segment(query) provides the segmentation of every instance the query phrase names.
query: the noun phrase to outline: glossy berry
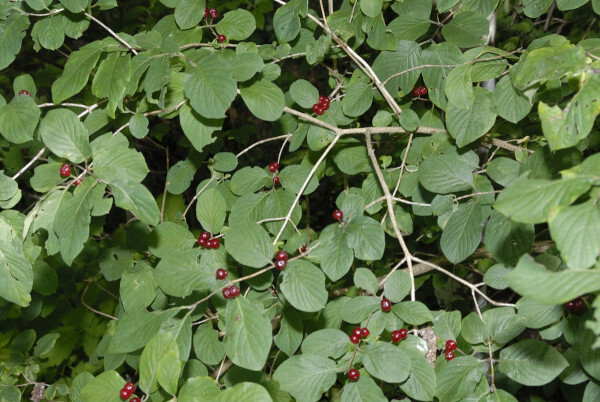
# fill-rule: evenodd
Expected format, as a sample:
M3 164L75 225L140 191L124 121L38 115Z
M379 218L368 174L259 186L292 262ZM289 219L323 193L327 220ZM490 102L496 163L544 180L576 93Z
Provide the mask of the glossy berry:
M389 299L383 298L381 301L381 309L383 312L387 312L391 310L392 304Z
M358 344L360 342L361 336L358 336L354 334L353 333L350 337L350 341L355 344Z
M228 275L228 271L227 271L223 269L218 269L216 273L216 278L220 280L221 280L225 279Z
M201 238L205 240L209 240L210 238L210 233L204 231L200 234L199 238Z
M287 260L288 258L288 253L282 250L281 250L276 253L276 260Z
M398 342L403 339L402 338L399 330L392 331L391 338L393 342Z
M76 186L80 185L82 181L80 180L82 179L76 179L73 183L74 186Z
M125 400L126 400L131 396L131 392L125 389L122 389L120 392L120 397Z
M305 245L302 245L298 251L301 253L305 253L307 249Z
M347 376L350 381L355 382L360 378L360 374L358 370L356 369L350 369L348 372Z
M336 220L341 221L343 217L343 212L340 210L335 210L334 212L333 210L332 217Z
M277 162L271 162L273 163L269 164L268 168L270 172L275 173L279 168L279 163Z
M413 96L418 97L420 94L420 88L418 87L414 87L411 92Z
M240 289L236 286L231 286L229 289L230 293L230 297L233 298L238 297L240 293Z
M582 312L584 308L584 303L582 298L580 296L573 301L574 304L573 311L577 313Z
M19 93L19 95L26 95L31 97L31 94L26 90L20 90Z
M456 349L457 345L456 341L452 340L447 340L445 346L446 351L452 351Z
M137 397L134 397L130 399L129 402L141 402L141 399Z
M209 15L209 8L207 7L205 7L204 14L204 18L207 18Z
M406 339L408 333L406 329L403 328L399 330L398 331L401 339Z
M230 288L228 287L227 287L222 290L223 297L226 299L230 299L232 297Z
M71 168L69 164L65 163L61 165L60 170L60 176L64 178L70 176L71 172Z
M207 247L207 240L203 239L204 238L199 237L197 241L198 245L202 247Z
M320 95L318 101L319 104L321 104L326 100L324 99L328 98L322 95Z
M369 336L370 334L370 332L366 327L361 329L363 339L364 338L365 338Z
M453 352L454 351L449 351L445 352L445 359L448 361L452 360L452 358L453 360L455 356Z
M220 43L222 43L226 41L226 36L224 35L218 35L217 37L217 41Z
M276 184L280 184L280 178L277 176L276 175L273 179L273 183Z
M219 248L220 244L220 242L218 238L214 238L207 241L207 248L209 248L208 246L208 242L210 242L211 246L210 248L215 249L215 250Z
M424 96L427 95L428 91L426 87L422 86L419 89L419 94L420 96Z
M127 382L123 388L124 389L130 392L130 393L134 393L136 391L136 387L133 383L129 382Z
M356 326L353 330L352 334L357 336L359 337L363 337L361 328L357 327Z
M328 110L329 108L330 103L328 102L324 103L320 106L325 110Z
M216 19L218 16L218 12L215 8L211 8L209 11L209 14L212 19Z
M277 260L275 263L275 267L276 269L281 271L282 270L287 266L287 260Z
M321 105L317 103L313 105L312 109L317 115L321 115L323 114L325 110L322 105Z

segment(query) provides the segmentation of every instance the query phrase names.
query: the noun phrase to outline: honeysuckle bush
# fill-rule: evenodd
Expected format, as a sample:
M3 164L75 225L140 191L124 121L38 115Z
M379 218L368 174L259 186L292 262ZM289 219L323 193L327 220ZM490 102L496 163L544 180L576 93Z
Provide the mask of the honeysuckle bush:
M397 0L315 1L93 0L0 0L0 400L118 401L126 381L137 385L136 397L151 401L219 401L550 400L597 401L600 397L600 320L597 295L600 290L600 135L594 121L600 110L600 0ZM289 254L285 269L275 270L275 253L282 250ZM220 247L201 248L196 241L205 231ZM370 333L356 344L349 341L355 326ZM455 359L445 359L446 340L456 340ZM320 96L330 97L329 109L312 111ZM225 299L222 289L238 286L239 296ZM392 332L406 328L407 338L393 343ZM390 300L392 310L383 312L381 301ZM217 269L229 271L225 279L217 279ZM344 216L339 222L331 214L338 209ZM215 8L218 14L205 16L205 8Z

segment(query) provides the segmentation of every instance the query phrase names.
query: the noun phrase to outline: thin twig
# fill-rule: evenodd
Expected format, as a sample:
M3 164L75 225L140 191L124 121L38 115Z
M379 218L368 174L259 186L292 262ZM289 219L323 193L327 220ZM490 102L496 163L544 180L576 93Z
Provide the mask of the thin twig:
M106 25L96 18L86 12L82 13L87 17L95 22L105 29L108 32L116 39L129 49L134 55L137 55L138 53L133 47Z

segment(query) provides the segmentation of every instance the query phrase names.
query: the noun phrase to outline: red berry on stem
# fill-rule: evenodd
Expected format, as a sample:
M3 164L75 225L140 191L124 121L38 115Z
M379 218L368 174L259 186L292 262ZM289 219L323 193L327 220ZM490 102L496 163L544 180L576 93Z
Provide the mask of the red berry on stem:
M217 37L217 41L220 43L225 42L226 40L226 36L224 35L218 35Z
M354 334L353 333L350 337L350 341L355 344L358 344L360 341L361 337Z
M299 252L304 253L305 253L307 249L305 245L302 245L299 250Z
M215 249L215 250L219 248L220 244L220 242L218 238L214 238L210 240L209 241L211 243L211 247L209 248ZM207 243L208 244L208 240ZM207 247L208 249L208 246Z
M122 389L120 392L120 397L125 400L126 400L131 396L131 392L125 389Z
M420 96L424 96L427 95L428 91L426 87L422 86L419 89L419 94Z
M31 97L31 94L26 90L20 90L19 93L19 95L26 95Z
M328 102L323 102L325 103L321 104L321 106L324 110L328 110L329 108L330 103Z
M392 341L395 342L399 342L402 338L399 330L396 330L392 332L391 337Z
M211 8L209 11L209 14L212 19L216 19L218 16L218 12L215 8Z
M137 397L132 397L134 398L131 398L129 402L141 402L141 399Z
M387 312L391 310L392 304L389 299L383 298L381 301L381 309L382 311Z
M204 14L204 18L207 18L209 15L209 8L207 7L205 7Z
M81 179L76 179L73 183L74 186L77 186L81 184Z
M227 271L223 269L219 269L216 271L216 275L217 279L221 280L225 279L228 275L228 271Z
M207 247L207 240L203 239L204 238L199 237L197 241L198 245L202 247Z
M357 327L356 326L353 330L352 334L362 338L362 332L361 328Z
M316 108L315 112L317 115L321 115L324 114L325 110L324 106L318 105L317 110Z
M350 369L348 372L347 376L350 381L355 382L359 380L360 375L359 371L356 369Z
M318 101L319 104L321 104L325 101L326 97L322 95L320 95Z
M287 266L287 260L277 260L275 264L275 267L276 269L281 271L282 270Z
M124 389L130 392L130 393L134 393L136 391L136 387L133 383L129 382L127 382L123 388Z
M288 253L282 250L281 250L276 253L276 260L287 260L288 258Z
M233 298L238 297L240 293L240 289L236 286L231 286L229 289L230 293L230 297Z
M280 184L280 178L277 176L276 175L273 179L273 183L276 184Z
M452 340L447 340L445 346L446 351L452 351L456 349L457 345L456 341Z
M230 299L232 297L230 288L228 287L227 287L222 290L222 293L225 299Z
M71 168L69 164L65 163L61 165L60 170L60 176L64 178L70 176L71 172Z
M419 97L420 92L420 88L418 87L414 87L411 92L413 96L417 97L418 95Z
M445 359L448 361L452 360L452 358L453 360L455 356L453 352L454 351L449 351L445 352Z
M343 212L340 210L335 210L334 212L333 210L332 217L336 220L341 221L343 217Z
M579 313L583 311L584 307L584 303L582 298L580 296L573 301L573 309L572 309L575 313Z
M277 162L271 162L273 163L269 164L268 168L270 172L275 173L279 168L279 163Z
M399 330L399 334L401 338L402 339L406 339L408 333L406 329L403 328Z
M370 332L366 327L361 329L363 339L364 338L365 338L369 336Z
M199 238L201 238L205 240L209 240L210 238L210 234L207 232L205 231L201 233Z

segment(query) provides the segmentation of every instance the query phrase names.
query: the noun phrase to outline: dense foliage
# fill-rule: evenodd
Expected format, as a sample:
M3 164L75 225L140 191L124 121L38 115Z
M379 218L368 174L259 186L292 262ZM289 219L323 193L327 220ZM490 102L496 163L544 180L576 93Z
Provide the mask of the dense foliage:
M600 208L600 134L594 120L600 111L600 0L255 0L0 0L0 400L113 401L235 401L538 400L596 401L600 399Z

